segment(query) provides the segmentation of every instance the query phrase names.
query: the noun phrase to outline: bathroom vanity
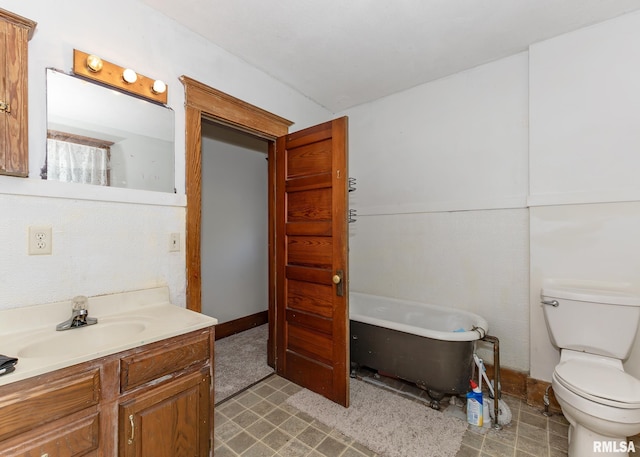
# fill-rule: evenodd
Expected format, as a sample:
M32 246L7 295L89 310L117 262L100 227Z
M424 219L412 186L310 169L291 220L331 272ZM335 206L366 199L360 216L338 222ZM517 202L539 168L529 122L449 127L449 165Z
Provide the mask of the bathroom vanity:
M161 288L120 295L121 301L98 297L90 301L90 313L99 319L95 326L52 333L56 323L27 331L7 332L7 319L32 310L28 308L0 311L0 336L3 354L10 348L19 357L16 372L0 377L0 453L4 456L39 457L106 456L209 456L213 436L213 351L215 319L172 305L168 301L166 289ZM65 304L60 304L57 311L35 310L40 316L37 322L60 317ZM148 301L144 306L137 303L141 298ZM67 355L59 353L67 348Z

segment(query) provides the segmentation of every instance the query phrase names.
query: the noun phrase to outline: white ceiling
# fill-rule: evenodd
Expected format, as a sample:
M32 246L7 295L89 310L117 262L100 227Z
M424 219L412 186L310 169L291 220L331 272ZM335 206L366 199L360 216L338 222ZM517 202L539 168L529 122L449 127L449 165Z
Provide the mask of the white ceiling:
M640 1L636 0L276 0L141 0L235 55L295 89L334 113L466 69L525 50L529 44L611 18L640 8Z

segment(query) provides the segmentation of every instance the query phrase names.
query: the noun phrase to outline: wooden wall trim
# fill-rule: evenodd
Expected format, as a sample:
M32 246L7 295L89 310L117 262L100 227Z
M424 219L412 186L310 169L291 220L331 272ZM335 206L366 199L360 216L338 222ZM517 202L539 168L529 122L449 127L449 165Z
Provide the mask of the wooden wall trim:
M202 115L200 110L187 106L185 110L186 135L185 139L186 157L186 195L187 196L185 246L187 283L186 292L186 300L187 308L198 312L202 311L201 300L201 189L202 184L201 169L202 165L201 150L201 143Z
M201 148L202 144L202 117L208 118L218 122L272 141L276 138L287 134L292 122L241 100L205 85L183 74L180 78L185 90L185 160L187 208L186 213L186 238L185 242L187 278L186 300L188 309L201 312L201 295L202 291L201 278L201 247L202 173ZM275 287L270 276L269 288ZM271 270L273 261L270 257L269 264ZM274 153L270 145L270 156Z
M501 380L500 384L503 393L520 398L526 401L527 395L526 391L527 385L526 381L528 377L527 373L501 367L500 376ZM492 364L486 364L487 375L489 379L495 379L494 368Z
M50 139L93 147L105 149L109 149L116 143L110 141L79 135L71 133L53 130L47 130L47 138Z
M276 195L275 188L275 142L270 140L268 148L268 260L269 264L268 273L268 320L269 324L268 339L267 364L275 370L275 332L276 314L275 310L276 300L276 263L275 265L276 257L275 234L276 220L275 215L276 211L275 202Z
M546 389L551 383L530 377L527 373L518 371L503 367L500 372L502 393L519 398L524 401L530 406L543 410L544 406L544 401L543 399ZM561 408L553 394L553 389L549 389L550 411L555 412L560 412ZM487 374L490 379L495 379L493 365L486 364Z
M222 123L267 139L273 139L287 134L289 129L293 122L257 107L225 93L210 87L183 75L179 78L185 87L185 101L186 105L199 110L207 117Z
M37 22L18 15L14 13L4 9L0 9L0 17L4 20L27 29L27 37L29 41L32 38L36 27L37 26Z
M223 323L215 325L215 339L217 340L262 325L268 323L268 310L264 311Z

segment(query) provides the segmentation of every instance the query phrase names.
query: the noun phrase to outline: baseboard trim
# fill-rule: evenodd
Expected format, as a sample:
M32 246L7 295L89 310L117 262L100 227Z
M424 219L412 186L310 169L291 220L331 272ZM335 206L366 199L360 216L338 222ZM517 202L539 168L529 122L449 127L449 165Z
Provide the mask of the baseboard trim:
M261 312L216 325L215 328L215 340L218 340L264 324L268 322L268 311L266 310Z
M527 374L523 372L518 371L502 367L500 371L500 379L501 391L506 394L517 397L521 399L526 399L526 390L527 386L526 382ZM495 379L494 369L493 365L487 364L486 365L487 374L489 379Z
M544 410L544 396L546 389L551 383L533 378L526 373L507 368L501 368L500 372L501 386L501 391L506 394L517 397L526 402L530 406ZM560 412L561 408L553 394L553 390L549 388L549 410L553 412ZM495 379L493 366L486 364L487 374L490 379Z

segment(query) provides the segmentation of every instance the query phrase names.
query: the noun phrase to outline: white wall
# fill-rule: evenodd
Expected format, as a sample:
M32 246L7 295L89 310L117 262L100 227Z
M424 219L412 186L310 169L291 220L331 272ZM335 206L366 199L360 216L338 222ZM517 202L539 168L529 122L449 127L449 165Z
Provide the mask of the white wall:
M636 176L640 166L640 129L640 60L636 59L640 41L640 13L634 13L533 45L528 52L497 61L346 111L350 118L350 174L358 179L357 190L351 197L351 206L359 211L358 222L351 225L351 290L413 299L472 310L488 319L492 333L500 338L504 366L530 372L531 377L549 381L559 354L551 345L538 299L543 280L583 281L640 293L640 236L640 181ZM625 368L640 378L640 335Z
M357 178L357 191L351 194L350 206L358 210L357 222L350 225L350 287L355 291L417 300L476 312L488 320L491 334L501 338L501 362L506 366L525 371L529 369L528 308L528 212L526 205L528 186L528 55L521 53L347 111L350 133L350 175Z
M528 189L527 136L528 118L527 53L517 55L463 72L348 110L350 143L350 173L358 178L357 207L360 214L396 214L400 213L525 207Z
M215 317L222 323L267 310L268 306L268 164L266 158L268 143L264 140L209 123L203 123L202 164L202 222L201 245L202 312Z
M620 203L547 206L531 207L531 377L550 381L553 370L559 359L559 353L550 343L540 302L540 291L545 281L552 280L564 282L586 282L601 288L613 288L640 293L640 256L636 255L640 250L640 202L624 202ZM624 367L631 373L640 378L640 338L636 337L635 346Z
M531 376L549 381L559 355L550 343L539 303L539 293L544 281L552 279L605 283L606 287L625 288L640 294L640 202L640 181L637 176L640 165L640 61L637 56L640 45L640 14L634 13L534 45L530 49L531 143L530 147L531 261ZM640 377L640 338L636 338L635 347L625 366L630 373Z
M30 179L0 177L0 206L3 216L0 226L0 239L4 240L0 261L0 308L4 308L64 300L76 294L92 295L163 284L170 285L172 301L185 305L185 268L184 251L173 253L168 252L170 232L180 232L183 246L185 217L184 92L178 77L183 74L293 121L296 129L331 119L331 113L298 93L137 1L111 0L53 2L46 0L0 0L0 7L38 22L34 37L29 43L29 121ZM73 48L101 55L106 60L124 66L129 66L144 75L166 81L169 87L168 104L176 112L176 181L177 195L121 189L105 189L94 186L40 182L39 173L45 155L46 125L45 67L71 71ZM53 256L27 257L27 230L30 225L51 225L53 229Z

